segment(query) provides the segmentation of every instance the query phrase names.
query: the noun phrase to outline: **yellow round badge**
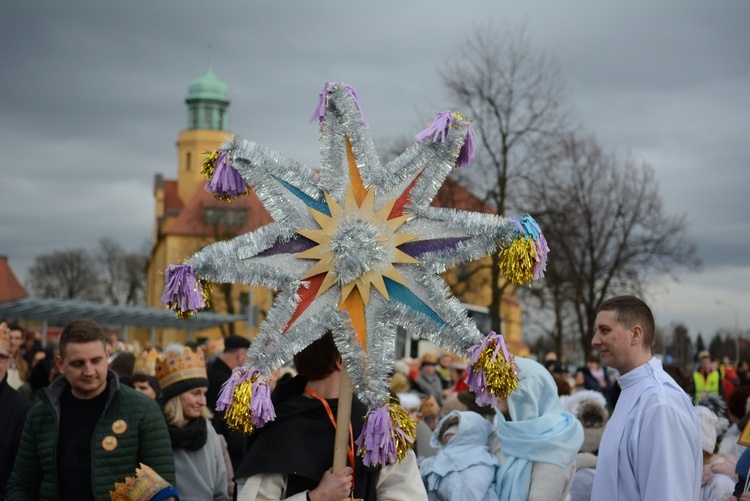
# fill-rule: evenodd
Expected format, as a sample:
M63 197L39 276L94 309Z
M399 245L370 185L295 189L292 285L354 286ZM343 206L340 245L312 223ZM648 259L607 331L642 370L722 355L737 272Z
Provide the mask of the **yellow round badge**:
M102 441L102 446L104 450L108 451L112 451L116 449L118 445L118 442L116 437L112 436L106 436Z
M127 422L121 419L116 421L112 424L112 431L116 434L120 434L124 433L127 429Z

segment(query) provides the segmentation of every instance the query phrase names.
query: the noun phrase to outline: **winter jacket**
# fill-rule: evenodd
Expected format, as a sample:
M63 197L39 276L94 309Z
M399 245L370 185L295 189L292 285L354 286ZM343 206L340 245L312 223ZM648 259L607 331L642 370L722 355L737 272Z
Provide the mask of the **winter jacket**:
M108 396L104 411L95 428L91 446L92 484L95 500L110 501L109 491L114 489L116 482L123 482L126 476L133 476L140 462L149 466L171 484L175 485L175 469L171 445L166 423L159 407L154 400L126 386L120 385L115 374L110 370L108 376ZM41 400L29 412L23 432L19 452L8 486L8 500L54 500L58 499L57 466L57 446L59 428L60 400L69 383L63 376L51 383L41 395Z
M0 499L5 499L5 493L6 485L16 457L26 416L31 406L31 402L21 394L8 385L4 378L0 383Z
M206 419L200 418L203 422L202 426L205 431L205 441L201 448L194 448L178 447L173 449L176 471L177 481L175 485L179 492L181 501L228 501L227 473L223 450L217 434L211 424Z

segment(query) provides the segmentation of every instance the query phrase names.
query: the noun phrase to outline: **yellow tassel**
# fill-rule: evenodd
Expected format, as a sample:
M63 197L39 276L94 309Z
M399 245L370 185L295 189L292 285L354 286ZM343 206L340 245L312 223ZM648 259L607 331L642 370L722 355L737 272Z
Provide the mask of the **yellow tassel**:
M499 265L502 273L510 282L518 285L522 285L532 280L534 276L535 257L536 257L534 242L530 238L520 237L514 240L511 245L504 249L500 253L500 261Z
M410 442L407 438L398 433L394 432L394 436L398 461L400 462L413 447L413 442L416 438L416 423L402 406L394 403L389 403L388 406L390 417L394 425L395 429L402 429L411 440Z
M490 394L498 398L505 398L514 390L518 387L518 368L513 360L507 361L501 349L495 354L496 348L496 344L494 341L489 343L480 354L476 363L477 368L482 370L486 373L487 389ZM495 360L491 359L495 355Z
M218 149L213 151L209 152L208 151L203 153L204 158L201 170L201 174L208 180L211 180L214 172L218 155Z
M252 391L252 380L246 380L236 385L232 399L232 403L227 410L224 417L226 423L232 430L247 436L253 433L256 427L251 423L250 407L250 403Z

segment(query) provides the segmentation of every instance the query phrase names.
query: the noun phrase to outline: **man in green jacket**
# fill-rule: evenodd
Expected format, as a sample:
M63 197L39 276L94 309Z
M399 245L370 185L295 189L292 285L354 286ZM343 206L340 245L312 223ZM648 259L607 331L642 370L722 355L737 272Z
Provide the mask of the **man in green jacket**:
M62 376L47 387L38 403L29 411L23 432L18 455L8 484L7 497L14 500L109 500L115 483L130 475L142 463L152 468L169 483L175 483L175 470L170 440L165 420L155 401L124 385L120 385L116 375L108 369L109 354L103 329L96 322L86 319L73 321L66 326L59 340L60 355L55 360Z

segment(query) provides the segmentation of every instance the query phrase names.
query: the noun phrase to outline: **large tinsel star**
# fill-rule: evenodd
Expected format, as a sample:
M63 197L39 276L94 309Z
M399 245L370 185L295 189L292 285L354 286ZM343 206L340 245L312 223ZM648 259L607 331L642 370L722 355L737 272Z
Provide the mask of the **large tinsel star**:
M439 275L448 268L509 247L515 238L525 238L518 221L494 215L431 207L430 202L461 156L470 148L469 124L457 114L441 113L433 123L433 139L419 141L394 160L382 166L369 134L353 87L343 84L326 84L320 100L321 161L319 173L252 142L232 137L218 153L222 167L228 162L252 188L275 221L251 233L207 246L186 262L201 280L268 286L279 292L249 351L245 369L256 380L267 376L328 331L332 331L358 397L371 408L382 406L388 399L387 378L393 367L397 327L459 354L482 341L480 332Z

